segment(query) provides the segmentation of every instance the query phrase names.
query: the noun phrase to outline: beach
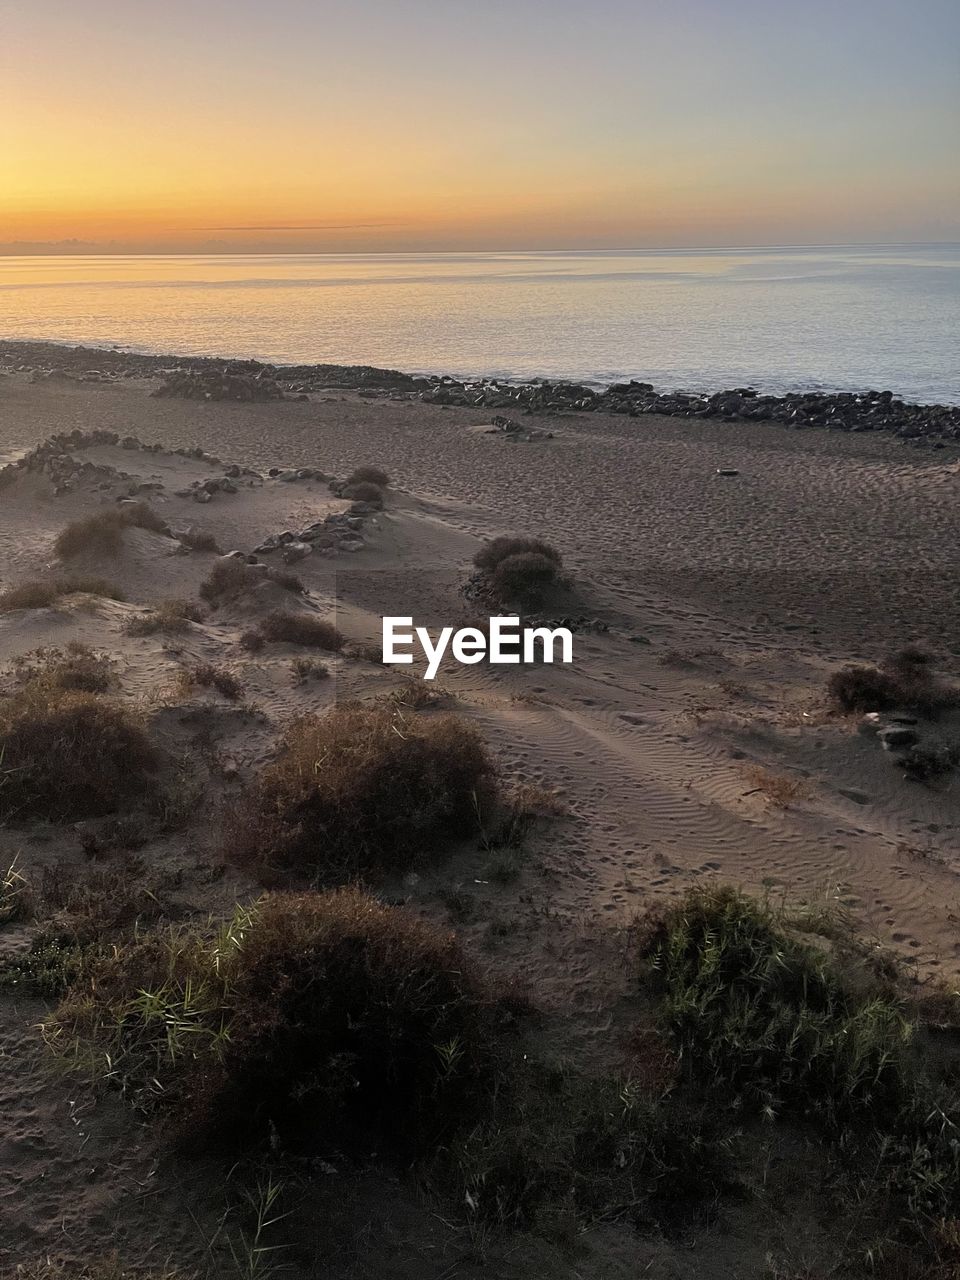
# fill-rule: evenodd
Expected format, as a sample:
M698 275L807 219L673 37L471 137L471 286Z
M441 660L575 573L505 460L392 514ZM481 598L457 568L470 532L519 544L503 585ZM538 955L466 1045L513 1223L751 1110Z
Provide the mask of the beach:
M388 881L387 897L447 926L496 974L520 973L538 997L541 1044L590 1071L616 1059L634 1008L622 950L638 915L678 900L693 887L722 883L814 912L837 912L858 936L902 961L920 986L960 976L960 797L956 772L927 786L908 777L861 716L831 712L824 693L830 674L849 663L879 663L910 645L930 653L943 680L960 679L959 443L947 435L928 448L888 431L837 431L758 420L538 410L511 432L493 425L493 410L335 385L250 404L157 395L158 378L38 378L23 368L0 379L0 463L75 432L60 451L102 471L70 473L64 485L27 466L0 489L0 591L52 574L55 536L69 523L130 497L145 499L174 530L202 527L224 552L251 553L269 537L350 513L328 481L371 463L390 473L384 510L361 511L351 532L291 562L307 590L306 611L331 617L354 650L325 657L332 678L299 684L289 675L294 646L245 651L239 639L278 598L214 609L176 637L130 635L129 622L163 598L194 598L218 556L143 527L127 531L121 554L77 562L116 584L123 601L90 597L0 613L0 668L41 648L79 641L118 663L124 701L147 710L172 753L196 752L201 731L216 748L204 766L207 791L195 816L136 855L162 880L181 920L220 913L257 890L234 866L223 869L213 832L217 812L268 760L290 717L388 693L411 669L388 669L376 657L383 615L408 615L432 630L472 622L481 607L464 592L478 548L502 533L541 538L561 552L570 594L561 612L574 634L571 665L500 667L443 662L441 693L481 733L505 775L554 796L563 815L534 830L517 881L502 885L482 874L486 859L467 843L449 860ZM0 1226L0 1258L40 1255L62 1232L78 1252L105 1233L140 1254L193 1258L199 1249L185 1203L211 1232L215 1215L200 1166L180 1183L152 1140L134 1132L116 1097L75 1117L67 1084L48 1077L30 1028L43 1014L33 996L0 1004L5 1069L0 1204L28 1191L19 1223ZM730 1277L757 1274L787 1236L809 1230L825 1254L846 1227L821 1219L828 1197L815 1189L760 1214L745 1203L683 1242L628 1236L611 1224L591 1230L576 1265L538 1243L500 1260L498 1275ZM440 1275L453 1247L398 1186L389 1184L384 1234L363 1256L310 1275ZM40 822L0 826L0 861L35 879L52 867L91 868L86 828ZM202 662L226 667L244 684L244 699L170 695L179 670ZM3 948L27 947L33 925L9 926ZM955 711L929 733L950 736ZM283 545L260 556L278 566Z

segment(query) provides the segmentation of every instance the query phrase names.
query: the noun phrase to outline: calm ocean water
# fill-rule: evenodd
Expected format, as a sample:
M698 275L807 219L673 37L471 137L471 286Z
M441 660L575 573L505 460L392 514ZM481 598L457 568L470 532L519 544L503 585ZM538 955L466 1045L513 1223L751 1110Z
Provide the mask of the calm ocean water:
M882 388L919 401L960 403L960 245L793 249L372 255L0 257L0 338L46 339L155 352L253 357L276 362L366 363L417 372L528 378L540 375L601 383L633 377L653 382L659 389L710 389L748 384L763 390Z

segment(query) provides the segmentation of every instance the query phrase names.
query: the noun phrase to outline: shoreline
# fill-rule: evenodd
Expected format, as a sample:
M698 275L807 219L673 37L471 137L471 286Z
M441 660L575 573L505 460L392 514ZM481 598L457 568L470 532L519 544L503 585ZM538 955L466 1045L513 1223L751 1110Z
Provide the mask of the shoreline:
M265 401L312 394L325 390L355 390L372 398L415 399L435 405L510 410L527 415L542 413L604 413L634 417L653 415L739 422L774 422L799 429L815 427L845 431L884 431L914 444L942 446L942 440L960 440L960 405L908 403L887 390L865 389L860 392L804 391L773 395L746 386L705 393L680 391L657 392L651 383L635 380L612 384L600 390L584 383L539 378L520 382L491 378L463 379L441 374L421 375L364 365L314 363L288 365L210 356L151 354L50 342L1 341L0 372L75 378L84 382L166 377L170 386L167 393L200 400Z

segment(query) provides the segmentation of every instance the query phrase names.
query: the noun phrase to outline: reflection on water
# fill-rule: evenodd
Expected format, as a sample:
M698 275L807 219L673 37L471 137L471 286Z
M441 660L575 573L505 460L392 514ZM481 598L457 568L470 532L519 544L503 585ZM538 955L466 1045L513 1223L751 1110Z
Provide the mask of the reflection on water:
M599 382L637 376L661 387L710 388L749 383L763 389L888 387L911 399L960 402L960 373L953 348L960 325L960 248L955 245L846 248L553 253L0 257L0 336L124 346L153 351L257 357L271 361L368 363L421 372L528 377L541 375Z

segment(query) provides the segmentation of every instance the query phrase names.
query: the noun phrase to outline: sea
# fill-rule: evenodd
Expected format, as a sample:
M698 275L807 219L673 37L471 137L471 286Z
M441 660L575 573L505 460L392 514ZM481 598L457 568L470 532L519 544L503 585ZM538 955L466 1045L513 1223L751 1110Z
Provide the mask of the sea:
M213 355L285 363L367 364L418 373L517 380L564 379L600 386L632 378L651 382L659 390L708 390L750 385L763 392L882 389L921 403L960 404L960 244L660 250L363 254L0 256L0 339L40 339L153 353Z

